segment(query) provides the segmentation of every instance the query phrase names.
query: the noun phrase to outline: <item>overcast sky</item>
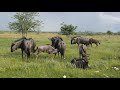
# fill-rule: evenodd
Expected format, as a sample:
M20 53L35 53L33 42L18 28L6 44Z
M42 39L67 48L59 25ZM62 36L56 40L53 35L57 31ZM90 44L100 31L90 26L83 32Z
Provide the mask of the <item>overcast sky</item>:
M44 23L43 28L41 28L41 31L60 31L60 23L64 22L64 23L68 24L72 24L76 26L78 26L77 31L85 31L102 32L107 32L105 31L110 30L114 32L120 31L120 12L40 12L40 14L39 18L36 18L43 21ZM14 19L12 18L13 16L16 12L0 12L0 30L9 30L8 27L8 23L13 21Z

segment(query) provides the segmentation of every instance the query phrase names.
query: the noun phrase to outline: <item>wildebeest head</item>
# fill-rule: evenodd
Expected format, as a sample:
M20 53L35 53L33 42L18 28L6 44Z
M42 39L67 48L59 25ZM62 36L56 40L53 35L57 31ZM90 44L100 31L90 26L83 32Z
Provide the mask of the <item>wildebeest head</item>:
M76 58L75 58L71 60L71 64L74 64L76 62Z
M73 42L76 38L81 37L82 36L73 36L75 37L71 37L71 44L77 44Z
M15 51L17 48L14 42L13 44L12 42L11 47L11 52Z
M77 38L72 38L71 40L71 44L76 44L77 42Z
M55 40L57 38L49 38L47 39L51 40L52 44L52 46L54 46Z
M17 40L16 39L13 43L12 41L11 48L11 52L15 51L16 50L18 49L16 48L20 48L21 44L22 43L25 38L26 40L26 37L22 37L24 38L21 38Z
M21 42L13 42L11 45L11 52L15 51L15 49L16 51L18 47L19 49Z
M55 44L58 39L61 39L63 41L62 37L58 36L53 36L55 37L49 38L47 39L51 40L53 48L54 46L55 48Z
M58 49L53 49L52 53L55 54L59 53L58 52Z

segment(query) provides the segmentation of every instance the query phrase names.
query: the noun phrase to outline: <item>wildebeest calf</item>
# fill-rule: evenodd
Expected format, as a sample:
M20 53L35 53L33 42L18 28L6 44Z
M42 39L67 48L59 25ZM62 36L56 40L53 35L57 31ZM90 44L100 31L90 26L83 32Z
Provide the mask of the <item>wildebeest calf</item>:
M42 52L45 52L49 54L54 54L58 53L58 50L53 47L50 45L45 45L37 47L36 51L37 53L37 55Z

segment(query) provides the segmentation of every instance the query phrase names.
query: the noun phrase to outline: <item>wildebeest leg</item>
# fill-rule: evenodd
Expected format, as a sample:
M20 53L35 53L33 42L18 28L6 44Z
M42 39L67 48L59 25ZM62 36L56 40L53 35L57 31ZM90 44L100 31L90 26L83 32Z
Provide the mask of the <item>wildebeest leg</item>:
M82 62L83 67L81 68L85 69L86 65L85 66L85 61Z
M59 53L60 53L58 50L58 55L59 57Z
M22 61L23 59L23 50L21 48L22 54Z
M55 58L56 56L56 52L54 56Z
M62 54L61 52L61 60L62 58L65 59L64 56L63 52Z
M36 59L37 61L38 58L39 50L37 50Z
M96 48L98 45L98 43L96 43Z
M91 42L91 46L92 48L92 44Z
M29 62L30 56L30 51L28 49L27 58L27 62Z
M60 52L61 58L61 60L63 56L62 52Z

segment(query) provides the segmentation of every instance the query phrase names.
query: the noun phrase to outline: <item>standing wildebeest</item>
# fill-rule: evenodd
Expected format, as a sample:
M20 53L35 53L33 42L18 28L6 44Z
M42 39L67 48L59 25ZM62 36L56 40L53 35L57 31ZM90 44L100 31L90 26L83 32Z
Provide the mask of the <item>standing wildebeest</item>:
M98 45L99 43L100 45L100 41L92 38L91 39L90 37L89 42L91 45L92 48L92 43L96 44L96 48Z
M57 40L56 38L54 45L55 49L58 49L58 56L60 52L61 55L61 58L65 59L64 56L66 48L66 43L65 45L64 41L62 41L59 37Z
M77 43L79 47L79 44L83 44L87 46L91 43L89 43L89 38L75 37L77 38L72 38L71 40L71 44L76 44Z
M28 58L30 57L30 53L33 52L34 53L35 52L35 48L36 44L32 38L26 39L28 38L23 37L25 38L21 38L15 41L11 44L11 52L15 51L16 50L18 49L16 48L20 48L22 52L22 60L23 58L23 53L24 51L27 55L27 59Z
M64 58L65 60L64 56L66 48L66 46L62 38L58 36L50 38L49 39L51 40L52 44L53 47L58 50L58 56L60 52L61 55L61 58ZM55 53L55 55L56 55L56 54Z
M49 38L47 39L51 40L52 44L53 47L58 50L58 56L60 52L61 55L61 58L64 58L65 60L64 56L66 48L66 45L63 40L62 37L58 36L54 36L56 37ZM55 55L56 55L56 54L55 53Z
M87 47L86 46L82 44L79 48L79 58L82 58L87 56L86 49L87 51Z
M81 59L75 58L71 60L71 64L73 64L77 67L75 68L80 68L84 69L88 68L88 61L87 57L85 57Z

